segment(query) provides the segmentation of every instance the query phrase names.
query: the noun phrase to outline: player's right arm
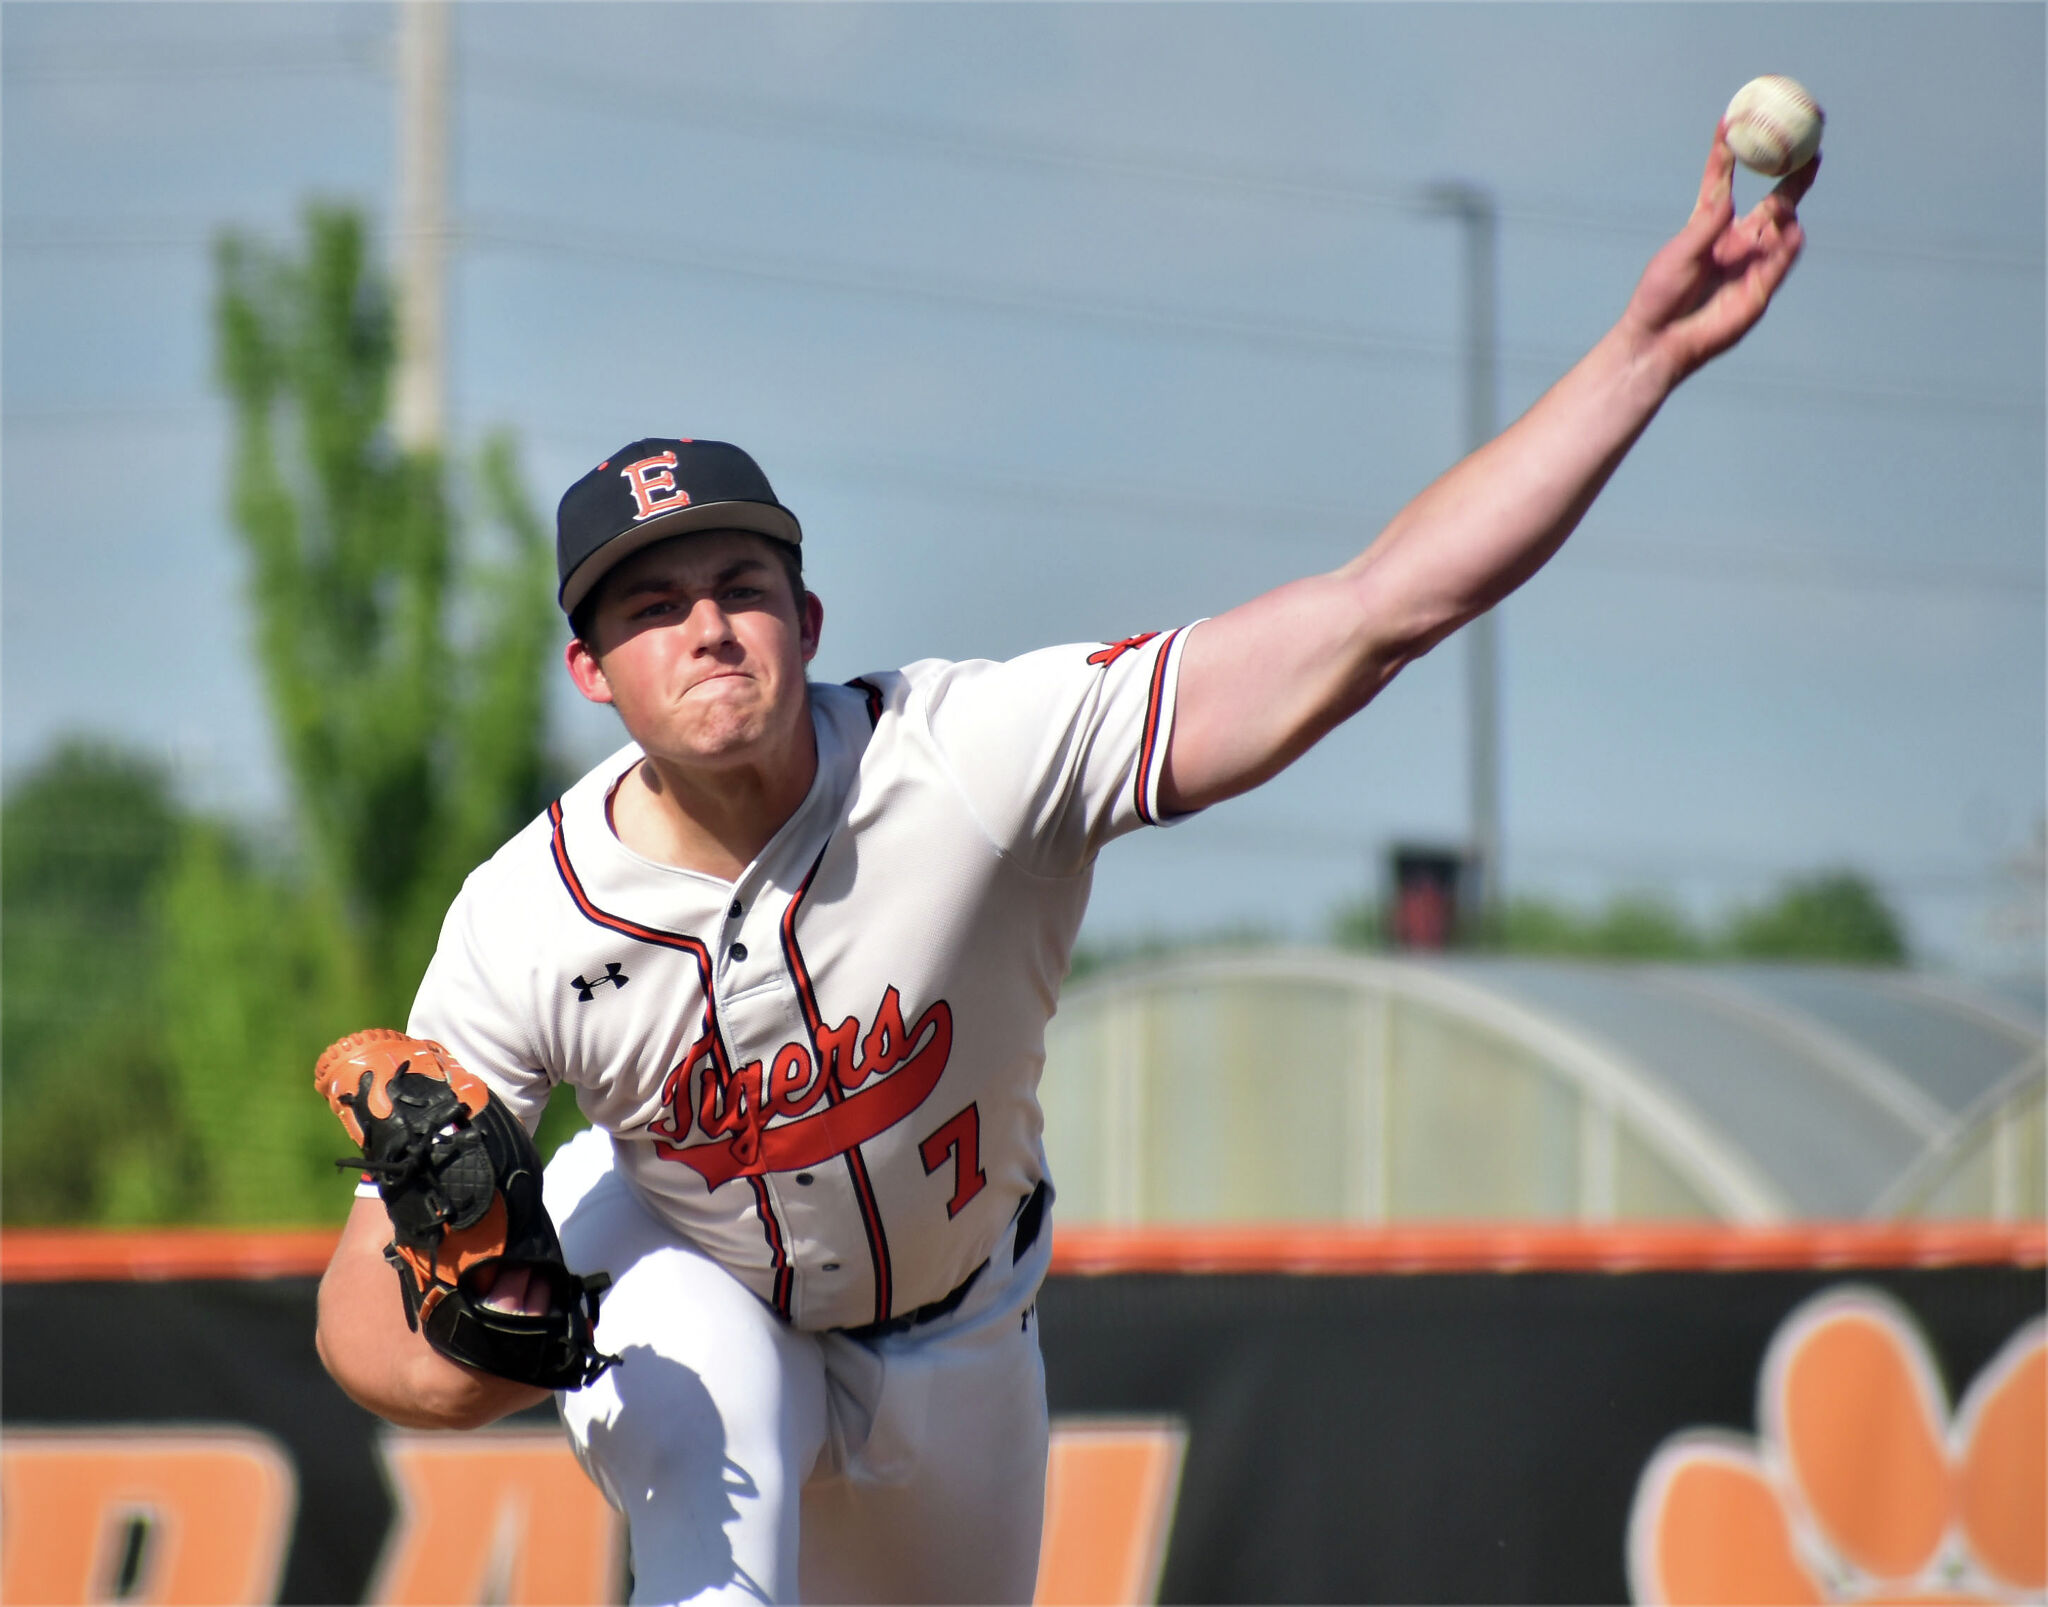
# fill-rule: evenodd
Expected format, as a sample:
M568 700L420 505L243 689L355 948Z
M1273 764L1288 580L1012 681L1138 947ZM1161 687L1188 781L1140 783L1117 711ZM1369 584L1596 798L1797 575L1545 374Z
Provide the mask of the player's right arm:
M444 1357L407 1324L398 1278L382 1252L392 1237L391 1223L381 1199L358 1197L319 1288L316 1348L326 1368L350 1399L397 1425L418 1428L476 1428L548 1398L549 1391L478 1371ZM513 1303L524 1291L505 1291Z
M1266 781L1371 700L1400 669L1521 585L1557 551L1675 386L1741 338L1760 318L1800 251L1804 236L1795 211L1818 161L1787 178L1749 213L1737 218L1732 203L1733 156L1718 131L1689 224L1653 258L1617 325L1519 420L1415 497L1360 556L1332 574L1292 582L1198 626L1185 644L1161 798L1168 812L1197 810Z

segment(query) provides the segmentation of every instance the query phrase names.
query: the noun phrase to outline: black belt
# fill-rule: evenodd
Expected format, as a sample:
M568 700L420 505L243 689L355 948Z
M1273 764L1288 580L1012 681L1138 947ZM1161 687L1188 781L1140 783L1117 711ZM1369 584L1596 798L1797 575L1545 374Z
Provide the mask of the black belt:
M868 1342L902 1332L945 1316L960 1306L987 1265L985 1261L972 1271L964 1281L949 1293L912 1311L857 1327L843 1328L835 1331L853 1339Z
M988 1264L985 1260L949 1293L912 1311L857 1327L842 1328L834 1331L863 1342L870 1342L909 1330L948 1315L961 1305ZM1012 1262L1020 1262L1041 1231L1048 1190L1046 1184L1041 1180L1019 1210Z

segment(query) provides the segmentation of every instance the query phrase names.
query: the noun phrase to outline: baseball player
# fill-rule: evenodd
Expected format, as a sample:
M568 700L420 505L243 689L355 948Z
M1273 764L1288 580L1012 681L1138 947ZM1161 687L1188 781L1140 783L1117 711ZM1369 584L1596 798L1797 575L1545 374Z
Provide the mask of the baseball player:
M1053 1189L1035 1096L1044 1040L1101 848L1129 830L1172 821L1263 782L1368 702L1403 666L1507 594L1554 553L1674 386L1755 324L1802 246L1795 209L1811 165L1738 219L1731 203L1732 158L1718 131L1691 221L1653 258L1618 324L1516 424L1418 496L1359 557L1187 628L985 662L921 662L839 686L807 683L824 609L801 581L801 528L745 453L717 441L644 439L621 449L568 489L557 517L561 600L574 628L566 668L584 697L614 707L629 739L470 877L449 913L407 1031L442 1046L470 1109L503 1106L529 1128L564 1081L591 1122L548 1166L544 1195L569 1269L609 1291L557 1398L575 1453L629 1523L634 1601L1024 1601L1033 1595L1048 1429L1033 1302L1050 1257ZM410 1230L366 1188L321 1287L319 1345L328 1368L355 1399L400 1424L474 1427L547 1397L547 1389L418 1325L420 1262L393 1255L408 1301L393 1300L385 1246ZM578 1297L557 1277L463 1252L470 1322L539 1320ZM329 1092L360 1137L376 1101L353 1063Z

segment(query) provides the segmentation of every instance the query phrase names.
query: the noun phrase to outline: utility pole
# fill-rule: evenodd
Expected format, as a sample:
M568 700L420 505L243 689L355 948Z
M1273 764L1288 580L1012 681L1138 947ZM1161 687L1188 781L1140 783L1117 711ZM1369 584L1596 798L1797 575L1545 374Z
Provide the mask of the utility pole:
M450 25L446 0L402 0L398 8L397 69L398 91L398 226L399 344L393 425L399 445L408 450L438 450L444 442L446 412L445 311L445 258L447 239L448 116Z
M1455 218L1461 225L1464 265L1463 277L1464 395L1467 451L1475 451L1493 438L1497 429L1497 208L1491 193L1472 184L1449 182L1432 186L1424 193L1427 206ZM1474 882L1470 906L1481 932L1489 931L1497 914L1501 890L1497 611L1490 611L1466 626L1468 701L1469 846Z

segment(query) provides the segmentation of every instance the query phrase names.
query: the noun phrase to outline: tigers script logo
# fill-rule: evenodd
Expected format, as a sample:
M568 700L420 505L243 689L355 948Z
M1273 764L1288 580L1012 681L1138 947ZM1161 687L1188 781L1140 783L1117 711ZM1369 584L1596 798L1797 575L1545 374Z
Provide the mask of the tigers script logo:
M651 1124L657 1155L693 1167L713 1189L734 1178L815 1166L882 1133L917 1109L936 1084L949 1059L953 1032L950 1006L943 999L933 1003L912 1026L905 1025L898 989L887 986L864 1033L856 1015L834 1027L816 1024L817 1056L807 1041L788 1041L765 1063L759 1060L729 1069L711 1031L692 1044L666 1079L662 1092L663 1112ZM693 1130L707 1141L685 1145Z

